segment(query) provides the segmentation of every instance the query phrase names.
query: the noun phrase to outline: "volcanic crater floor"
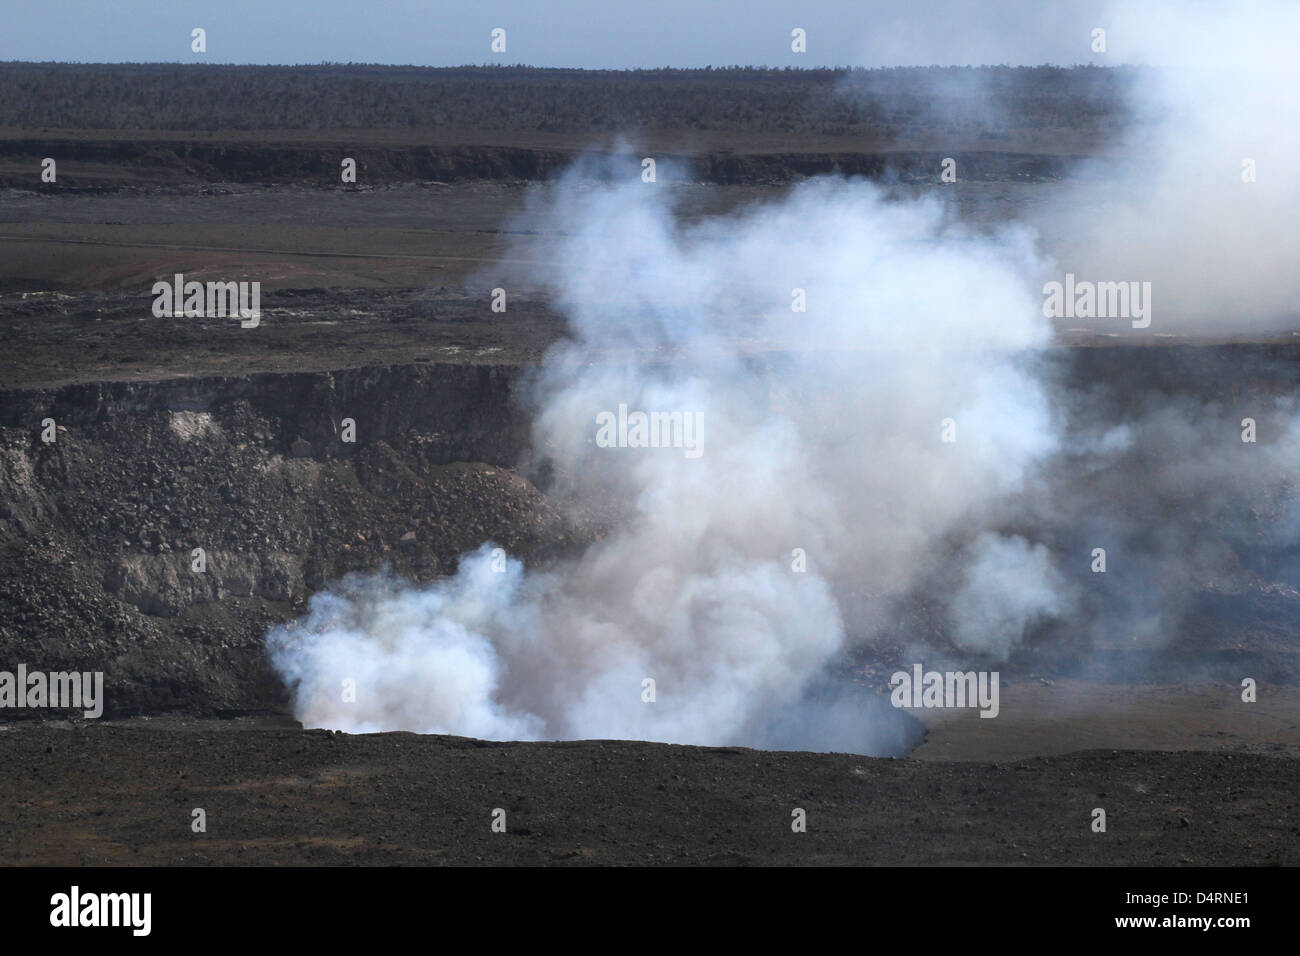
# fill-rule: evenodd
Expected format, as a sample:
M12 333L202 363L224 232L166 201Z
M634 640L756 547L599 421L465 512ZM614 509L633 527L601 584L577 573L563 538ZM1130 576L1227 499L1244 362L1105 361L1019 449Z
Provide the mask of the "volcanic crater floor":
M697 747L622 741L503 743L403 733L345 735L268 719L223 721L158 718L100 725L22 724L1 730L0 861L7 865L384 865L890 865L1294 865L1300 861L1295 759L1258 753L1097 750L1008 761L941 761ZM1095 808L1106 810L1106 832L1091 828ZM194 810L203 809L206 831L193 830ZM796 810L804 810L806 832L793 829Z

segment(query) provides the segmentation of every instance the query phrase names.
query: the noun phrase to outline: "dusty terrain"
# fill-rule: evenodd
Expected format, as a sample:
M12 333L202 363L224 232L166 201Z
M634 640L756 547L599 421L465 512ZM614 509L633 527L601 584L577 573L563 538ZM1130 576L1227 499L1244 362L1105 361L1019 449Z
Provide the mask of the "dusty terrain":
M1300 843L1294 783L1300 746L1300 595L1284 555L1228 589L1206 581L1172 647L1090 646L1049 634L1004 664L1003 718L923 719L929 733L907 760L695 748L630 742L503 744L401 734L351 736L296 729L264 652L266 629L301 615L308 596L344 574L388 565L401 576L432 581L487 539L542 567L599 538L619 517L619 504L563 499L529 449L527 378L565 326L547 299L524 287L504 315L489 311L487 294L510 269L511 230L530 190L584 149L613 142L600 98L565 100L552 130L487 119L466 99L439 131L359 127L365 112L313 128L185 127L203 90L180 97L176 125L150 129L137 111L111 129L43 114L24 79L0 131L0 666L106 671L106 720L45 723L3 715L0 860L6 863L616 863L1295 864ZM745 96L706 91L696 126L671 111L650 112L636 129L642 143L691 171L675 182L684 216L714 216L831 169L880 177L901 191L927 191L939 157L958 150L969 176L943 195L953 214L981 227L1031 210L1082 155L1104 157L1114 104L1095 90L1078 94L1097 109L1065 132L1057 97L1013 132L896 123L907 102L841 119L794 120L807 90L764 94L731 76ZM1061 380L1123 407L1151 389L1218 402L1235 417L1300 384L1300 347L1291 333L1257 341L1120 342L1064 332L1051 359ZM171 274L263 281L262 326L249 331L228 320L154 318L150 286ZM891 640L855 648L842 678L878 694L913 627L941 646L945 638L918 607ZM337 185L337 155L361 155L361 185ZM59 183L37 182L43 155L60 156ZM1259 703L1240 703L1241 675L1260 680ZM1091 833L1088 813L1107 807L1111 832ZM791 808L808 809L808 833L790 833ZM1265 529L1278 502L1259 501L1253 527ZM490 833L492 808L507 809L508 834ZM208 833L190 832L191 808L207 809ZM209 571L189 573L192 548L206 549ZM338 440L343 417L359 423L355 445ZM55 444L37 437L47 416L59 427ZM781 356L744 342L776 371ZM0 94L18 82L0 67Z

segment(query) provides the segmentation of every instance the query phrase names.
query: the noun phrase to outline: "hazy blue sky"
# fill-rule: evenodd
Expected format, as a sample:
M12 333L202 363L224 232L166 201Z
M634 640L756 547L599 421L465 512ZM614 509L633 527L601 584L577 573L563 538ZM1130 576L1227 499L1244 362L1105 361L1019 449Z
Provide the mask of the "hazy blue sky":
M726 65L815 66L927 64L1117 63L1115 42L1110 56L1094 56L1089 49L1091 28L1105 25L1101 0L797 0L408 0L4 0L0 0L0 60L231 62L236 63L316 63L326 60L442 66L487 63L522 63L539 66L601 68ZM191 53L189 32L196 26L207 30L207 55ZM507 53L490 52L490 31L496 26L507 30ZM807 30L807 54L791 53L791 29Z

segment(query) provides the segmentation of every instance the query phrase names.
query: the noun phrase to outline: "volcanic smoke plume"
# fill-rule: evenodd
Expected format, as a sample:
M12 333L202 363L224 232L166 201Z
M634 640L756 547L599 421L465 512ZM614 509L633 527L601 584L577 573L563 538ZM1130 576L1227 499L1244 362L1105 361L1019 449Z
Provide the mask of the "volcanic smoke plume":
M539 572L496 552L491 542L463 558L457 575L424 588L376 575L351 577L313 598L307 617L268 636L272 660L294 693L296 714L305 724L358 732L401 729L501 739L612 738L888 753L904 746L887 703L839 691L834 676L847 648L870 643L918 599L937 609L954 663L1002 661L1028 637L1055 629L1081 645L1117 633L1159 647L1175 639L1188 595L1209 582L1246 581L1262 555L1295 555L1300 507L1286 484L1300 435L1294 395L1283 395L1261 410L1274 435L1243 460L1235 407L1154 392L1131 401L1063 386L1047 350L1053 331L1042 310L1042 281L1055 267L1027 227L975 235L952 223L937 200L897 200L870 183L830 177L804 182L779 200L696 222L674 210L671 184L642 182L634 161L618 168L581 165L541 195L525 215L518 258L542 263L527 277L567 314L572 338L552 349L531 391L535 454L555 467L556 493L626 504L626 519L577 558ZM1173 243L1199 234L1191 212L1166 221L1146 207L1125 207L1142 221L1158 309L1218 278L1202 246L1179 273ZM1089 551L1100 544L1127 558L1105 601L1088 592ZM696 424L691 448L669 429L642 443L632 423L636 412ZM1251 262L1249 282L1294 280L1272 255ZM1178 204L1181 182L1160 163L1152 202ZM1279 213L1250 201L1238 213L1275 231ZM1148 277L1107 271L1104 251L1089 278L1123 281ZM1104 221L1080 221L1077 230L1103 249ZM1217 204L1215 229L1234 235L1233 209ZM914 635L912 660L932 660L928 634ZM1269 297L1245 309L1253 319L1277 306ZM1274 510L1265 530L1254 505L1264 499ZM1274 564L1295 578L1300 562Z
M1068 238L1056 269L1113 281L1139 278L1154 285L1158 313L1150 332L1241 332L1259 328L1295 328L1300 316L1300 271L1296 267L1296 217L1300 209L1300 178L1293 174L1300 147L1300 84L1296 83L1295 37L1300 34L1300 5L1280 0L1191 3L1156 0L1148 3L1113 2L1099 18L1107 27L1113 56L1148 66L1128 91L1130 117L1117 155L1124 171L1102 173L1100 180L1064 188L1043 210L1042 221Z
M594 185L579 169L535 210L553 267L537 274L569 316L574 340L554 349L536 386L535 441L583 496L611 496L632 506L626 522L576 560L542 574L494 560L490 545L464 559L456 577L419 591L381 578L354 578L314 599L307 619L271 635L273 659L294 690L303 722L354 730L403 729L502 738L620 737L693 743L892 751L889 726L859 709L850 728L806 719L802 709L846 713L815 688L845 643L845 624L831 581L857 575L881 598L906 592L951 528L982 527L994 501L1016 491L1055 442L1045 391L1025 368L1024 354L1045 344L1050 331L1028 280L1037 265L1029 238L1020 231L981 241L946 227L938 203L888 203L872 184L831 179L807 183L781 202L693 228L678 225L664 190L650 184ZM989 534L972 548L972 574L990 614L969 620L970 640L987 645L980 621L1015 631L1033 617L1061 610L1050 563L1024 541ZM620 407L682 415L699 422L697 457L677 447L603 447L596 442L598 416ZM344 700L339 688L348 677L357 682L356 702ZM612 360L631 351L668 361ZM792 310L797 289L805 290L806 312ZM655 701L643 701L644 680L654 680ZM987 561L1000 561L1001 574L980 570Z

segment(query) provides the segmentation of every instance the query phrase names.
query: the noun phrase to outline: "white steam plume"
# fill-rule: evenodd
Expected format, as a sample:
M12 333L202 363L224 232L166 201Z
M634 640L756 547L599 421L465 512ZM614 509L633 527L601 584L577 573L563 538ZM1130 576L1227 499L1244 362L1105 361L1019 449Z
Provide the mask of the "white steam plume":
M822 695L822 677L845 643L845 625L830 582L852 578L880 601L904 593L954 526L980 526L997 498L1015 493L1054 442L1046 397L1022 361L1050 332L1027 278L1039 267L1026 234L978 240L946 228L937 203L888 203L871 183L836 180L809 182L779 202L689 229L677 224L666 189L651 184L591 185L578 170L530 214L558 268L537 276L569 316L574 340L551 351L536 390L535 440L581 496L614 496L631 510L617 530L575 560L545 573L491 570L488 550L464 559L459 575L422 591L354 578L338 593L317 597L306 620L271 635L273 660L292 686L303 722L354 730L403 729L503 738L627 737L675 742L893 751L900 747L894 714ZM695 415L702 424L699 458L680 448L598 447L596 417L623 404L630 409ZM1031 549L1011 547L1001 557L1022 564L1001 582L1014 591L1051 572ZM338 688L349 677L358 682L357 701L344 703ZM792 311L793 289L807 290L807 311ZM645 678L656 681L656 702L642 701ZM796 570L795 549L806 555L807 570ZM617 360L631 347L641 360Z
M1296 505L1283 483L1294 462L1295 402L1283 399L1272 423L1275 443L1251 457L1228 427L1250 411L1152 392L1130 408L1100 387L1060 399L1037 370L1052 329L1042 314L1042 283L1057 267L1093 281L1152 281L1155 331L1239 327L1294 312L1296 180L1283 171L1296 152L1295 85L1286 41L1295 34L1295 7L1263 3L1204 18L1197 7L1113 16L1111 42L1145 50L1161 34L1173 40L1158 88L1138 91L1146 167L1102 194L1070 190L1064 202L1046 204L1055 231L1079 239L1047 263L1021 229L978 238L947 224L937 202L890 202L871 184L831 179L806 182L781 200L687 228L673 212L671 185L640 183L636 166L601 171L625 184L607 185L580 168L544 195L519 230L541 238L520 257L556 263L533 277L568 316L573 339L550 352L534 392L535 449L579 498L623 502L627 515L612 534L575 559L537 573L510 561L498 572L488 548L465 559L457 576L423 589L363 576L313 600L308 618L270 634L271 657L294 691L296 713L305 723L351 730L400 729L502 738L628 737L677 742L896 752L903 743L895 712L825 688L844 647L882 632L898 602L920 593L937 603L957 651L1003 657L1033 628L1082 613L1072 634L1161 643L1176 629L1183 604L1210 581L1249 578L1235 546L1272 549L1294 570ZM698 416L699 457L677 448L599 447L597 416L621 409ZM1107 576L1106 600L1077 586L1099 537L1126 569ZM1250 510L1265 499L1283 519L1264 536ZM1258 160L1258 182L1240 181L1241 158ZM806 290L807 312L791 311L794 289ZM643 702L644 679L655 680L656 702ZM339 693L347 678L357 682L355 703Z
M1041 218L1043 233L1062 236L1054 278L1069 270L1085 280L1151 282L1154 307L1149 333L1250 333L1294 326L1300 314L1300 270L1296 269L1300 179L1295 173L1300 147L1300 94L1294 46L1300 33L1300 4L1279 0L1192 3L1155 1L1114 3L1097 19L1105 28L1114 61L1150 65L1129 94L1131 116L1117 155L1124 173L1063 190ZM1115 322L1068 322L1115 330Z

